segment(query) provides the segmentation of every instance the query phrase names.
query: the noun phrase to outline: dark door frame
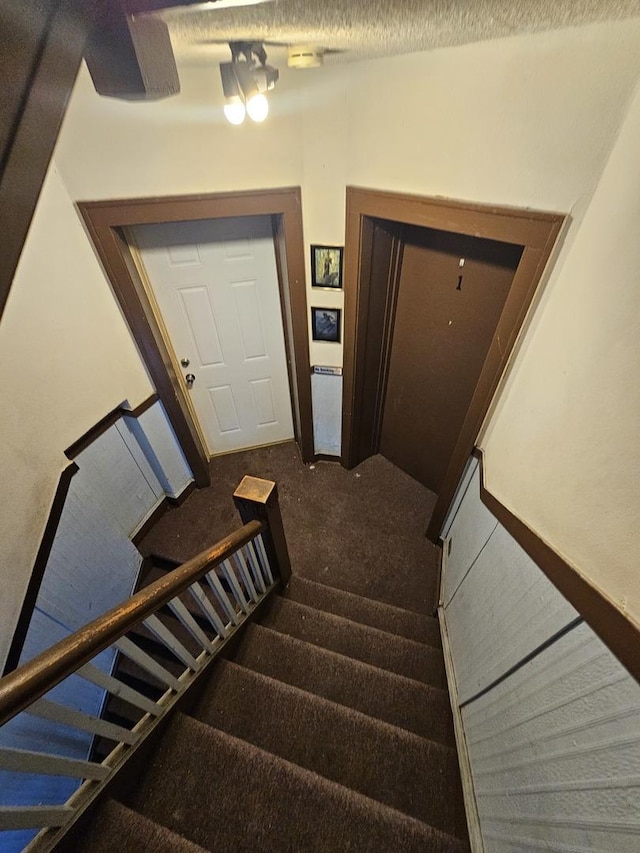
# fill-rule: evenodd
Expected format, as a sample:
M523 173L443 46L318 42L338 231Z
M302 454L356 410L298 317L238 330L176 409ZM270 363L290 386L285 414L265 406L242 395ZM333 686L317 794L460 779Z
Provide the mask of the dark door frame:
M345 259L345 312L342 444L342 464L349 469L377 451L384 396L383 386L388 367L389 343L398 275L386 276L385 318L372 316L370 282L373 220L414 225L516 244L523 247L523 252L449 463L427 533L432 541L437 542L449 507L509 358L543 272L566 218L559 214L490 206L351 187L347 187ZM374 364L366 364L366 354L378 350L383 356Z
M304 252L300 188L285 188L204 195L79 202L78 206L98 255L160 398L164 406L199 487L210 485L208 453L190 409L181 376L177 373L127 238L126 229L134 225L260 215L269 215L272 219L295 435L305 462L314 460Z

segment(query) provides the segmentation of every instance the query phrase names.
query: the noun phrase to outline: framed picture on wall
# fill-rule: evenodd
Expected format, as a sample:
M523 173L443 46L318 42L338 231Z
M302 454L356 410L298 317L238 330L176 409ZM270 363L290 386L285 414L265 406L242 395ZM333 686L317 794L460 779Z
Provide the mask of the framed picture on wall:
M312 334L313 340L318 341L341 343L341 309L311 307L312 321Z
M343 259L343 247L338 247L318 245L311 245L311 254L312 286L336 289L342 289Z

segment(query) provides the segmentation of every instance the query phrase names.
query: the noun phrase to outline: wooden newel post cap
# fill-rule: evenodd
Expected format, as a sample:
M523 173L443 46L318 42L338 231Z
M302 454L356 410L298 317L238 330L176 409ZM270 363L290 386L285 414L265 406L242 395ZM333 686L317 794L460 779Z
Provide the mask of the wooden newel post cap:
M276 482L246 475L242 480L235 491L233 496L236 500L247 501L263 505L267 505L272 498L277 495L277 487Z
M264 533L264 543L268 556L280 578L283 586L287 586L291 573L291 567L283 524L278 501L277 484L273 481L250 476L245 476L235 491L233 497L238 510L244 523L254 519L266 522L268 528Z

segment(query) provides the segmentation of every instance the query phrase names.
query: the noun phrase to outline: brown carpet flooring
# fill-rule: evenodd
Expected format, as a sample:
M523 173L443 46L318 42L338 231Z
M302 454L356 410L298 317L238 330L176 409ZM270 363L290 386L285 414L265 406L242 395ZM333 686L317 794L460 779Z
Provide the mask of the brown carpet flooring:
M69 838L63 853L119 853L123 850L234 853L469 853L465 814L437 619L425 614L435 603L437 552L423 535L435 497L381 457L372 458L351 473L329 463L303 467L293 443L216 459L212 464L213 488L194 493L181 508L168 512L143 544L143 551L183 561L240 524L230 495L245 472L277 481L294 572L288 588L273 595L252 623L243 627L240 641L204 675L200 694L171 719L161 742L120 802L105 802L82 837ZM170 613L161 614L192 655L195 641ZM138 627L134 640L154 654L150 632ZM164 648L160 643L156 658L173 672ZM138 688L144 692L144 680L138 676Z
M244 474L276 480L294 575L420 613L430 613L436 604L439 551L424 535L437 497L380 455L373 457L351 471L344 470L338 463L319 462L312 466L302 465L296 444L288 443L214 458L211 463L212 487L192 493L181 507L169 510L139 545L143 555L156 554L179 561L187 560L241 524L231 496Z
M122 850L234 853L396 853L470 853L450 708L444 684L436 619L337 591L298 576L244 632L239 646L209 672L194 705L173 717L159 745L120 802L103 803L88 829L62 847L61 853L118 853ZM303 603L315 598L318 608Z

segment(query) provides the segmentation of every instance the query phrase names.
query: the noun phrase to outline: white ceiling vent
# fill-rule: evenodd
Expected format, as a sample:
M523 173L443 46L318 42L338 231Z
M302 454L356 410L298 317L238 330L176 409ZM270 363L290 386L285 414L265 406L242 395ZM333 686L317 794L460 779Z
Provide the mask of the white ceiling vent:
M307 68L314 68L322 66L324 61L324 53L323 49L310 45L293 45L288 48L288 67L300 69Z

